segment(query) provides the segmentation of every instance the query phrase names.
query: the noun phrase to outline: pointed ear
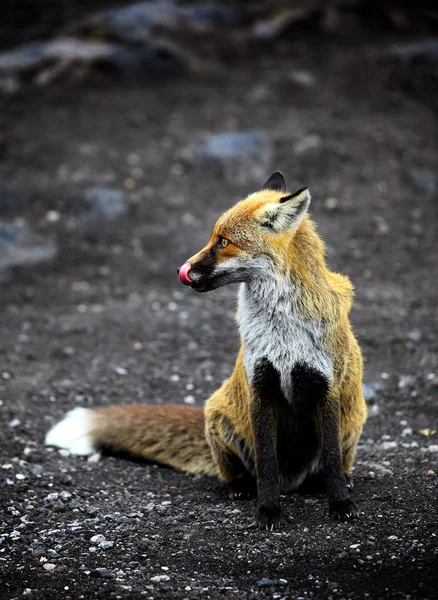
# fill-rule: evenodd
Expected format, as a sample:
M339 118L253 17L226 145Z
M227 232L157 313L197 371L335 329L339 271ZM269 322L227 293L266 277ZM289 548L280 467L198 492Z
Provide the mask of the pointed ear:
M303 188L295 193L284 197L280 199L279 203L268 205L265 212L262 217L262 225L278 233L285 231L296 231L301 224L308 209L311 199L309 189Z
M271 175L265 183L260 189L263 190L273 190L278 191L283 193L287 193L287 186L286 181L282 173L277 171Z

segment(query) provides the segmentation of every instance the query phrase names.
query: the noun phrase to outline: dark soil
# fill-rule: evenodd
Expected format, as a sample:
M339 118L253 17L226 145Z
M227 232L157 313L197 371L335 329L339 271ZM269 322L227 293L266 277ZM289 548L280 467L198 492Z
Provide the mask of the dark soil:
M18 214L58 239L60 250L55 263L15 271L13 279L1 288L0 353L0 393L3 434L0 446L0 560L1 598L243 598L436 598L437 581L437 409L437 190L414 181L412 170L438 172L438 125L433 103L422 87L405 87L406 69L377 60L375 51L387 47L384 39L375 44L365 38L352 42L302 38L290 45L280 44L272 54L251 57L207 81L182 80L152 87L58 88L29 93L4 103L0 111L0 181L19 189L25 200ZM175 268L207 241L212 224L222 211L263 182L238 171L234 183L218 170L193 170L180 160L181 152L203 132L263 128L275 142L275 159L264 175L277 167L288 176L291 189L309 185L313 196L312 213L328 246L329 264L352 278L358 292L351 317L366 358L365 382L383 385L369 402L370 414L357 455L354 497L364 514L358 522L340 524L330 520L325 496L291 495L282 500L290 519L279 533L259 532L253 524L254 502L232 502L217 481L109 457L91 463L44 447L44 434L69 408L131 402L158 403L193 397L200 406L231 371L239 340L234 322L235 289L225 288L209 295L197 295L179 284ZM67 231L63 225L86 187L105 183L129 191L129 212L113 223L96 223ZM310 88L294 79L295 72L304 70L315 78ZM61 220L51 225L45 218L48 210L58 210ZM299 142L314 135L306 150Z

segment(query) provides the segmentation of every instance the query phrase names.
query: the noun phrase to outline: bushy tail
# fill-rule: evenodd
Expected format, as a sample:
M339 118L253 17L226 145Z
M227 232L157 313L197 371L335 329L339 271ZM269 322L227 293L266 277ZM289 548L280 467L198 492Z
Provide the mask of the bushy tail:
M156 463L164 464L190 473L206 475L216 475L217 471L213 462L211 452L205 438L204 423L204 411L200 408L170 404L168 405L129 405L102 407L90 409L86 408L75 408L48 432L45 440L45 444L66 449L75 455L90 455L101 449L117 452L128 453L134 457L140 457Z

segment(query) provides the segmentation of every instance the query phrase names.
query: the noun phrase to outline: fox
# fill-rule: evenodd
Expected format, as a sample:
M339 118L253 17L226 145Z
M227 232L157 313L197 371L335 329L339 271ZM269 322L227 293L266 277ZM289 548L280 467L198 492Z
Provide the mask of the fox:
M153 405L116 405L92 408L75 408L47 433L45 444L66 449L73 455L90 455L102 449L115 453L123 453L194 474L217 477L227 485L231 499L257 498L255 521L260 529L273 530L281 527L284 517L279 496L304 488L308 482L319 481L325 488L329 503L329 516L339 520L355 519L361 514L352 497L352 470L358 442L367 416L367 410L362 391L362 354L349 322L354 289L348 277L329 270L325 258L325 247L308 212L311 196L307 187L290 194L283 173L276 170L259 190L239 202L220 217L214 227L208 244L178 268L179 282L202 294L232 283L239 283L237 318L241 342L232 374L206 402L204 408L175 404Z

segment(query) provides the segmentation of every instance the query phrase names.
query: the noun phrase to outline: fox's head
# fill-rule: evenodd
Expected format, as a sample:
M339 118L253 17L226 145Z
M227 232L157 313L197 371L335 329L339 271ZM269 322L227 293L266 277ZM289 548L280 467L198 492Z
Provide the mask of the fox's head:
M260 280L269 272L282 270L286 264L288 249L307 212L310 201L310 193L306 187L292 194L288 192L284 176L279 172L274 172L259 191L242 200L220 217L215 226L208 244L178 269L179 278L181 282L199 292L206 292L230 283L253 281Z

